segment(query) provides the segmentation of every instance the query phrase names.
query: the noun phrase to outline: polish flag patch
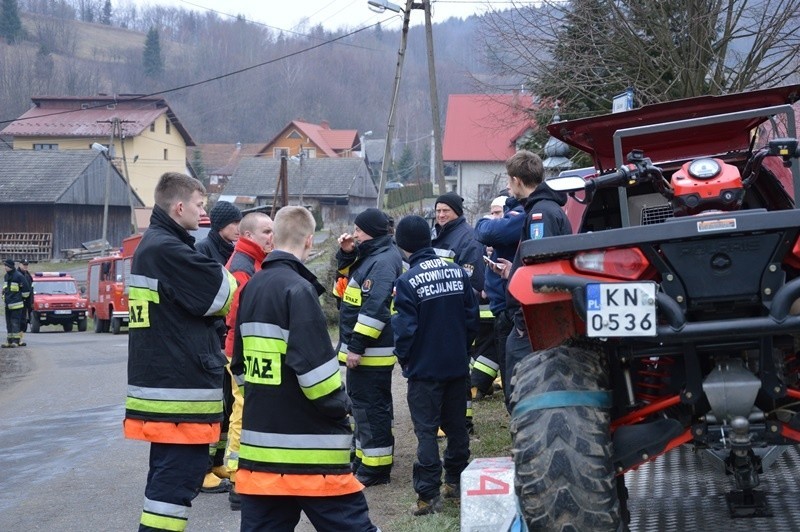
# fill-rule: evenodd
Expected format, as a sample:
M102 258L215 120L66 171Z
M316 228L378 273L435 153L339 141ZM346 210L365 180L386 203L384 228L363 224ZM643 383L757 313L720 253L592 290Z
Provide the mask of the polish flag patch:
M532 213L531 216L531 221L543 220L543 214L541 213Z

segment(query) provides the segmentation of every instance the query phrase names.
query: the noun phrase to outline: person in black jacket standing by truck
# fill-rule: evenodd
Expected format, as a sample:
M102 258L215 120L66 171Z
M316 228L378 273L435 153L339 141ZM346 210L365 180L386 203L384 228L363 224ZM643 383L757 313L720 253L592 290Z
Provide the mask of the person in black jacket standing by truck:
M460 474L467 467L469 456L469 443L463 399L468 392L469 351L478 329L478 301L469 282L469 276L463 268L439 257L432 248L427 222L419 216L406 216L398 223L395 235L397 244L407 257L410 267L395 283L394 314L391 321L395 337L395 351L404 376L408 379L408 404L418 443L416 460L413 470L413 485L418 498L415 516L438 512L441 502L442 467L437 440L437 430L440 425L447 435L447 444L444 454L445 498L457 498L460 494Z
M24 314L25 300L29 297L31 288L24 276L16 269L14 261L10 259L6 259L3 263L6 271L3 284L3 294L7 332L7 337L6 342L2 344L2 348L12 348L25 345L21 338L21 322Z

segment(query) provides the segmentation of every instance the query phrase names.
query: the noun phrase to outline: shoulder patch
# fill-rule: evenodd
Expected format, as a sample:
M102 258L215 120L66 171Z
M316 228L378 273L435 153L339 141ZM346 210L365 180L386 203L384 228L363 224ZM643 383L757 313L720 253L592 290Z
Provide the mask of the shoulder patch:
M362 293L366 293L370 291L372 283L370 279L366 279L362 284Z
M531 221L543 220L543 213L532 213L531 216Z
M529 238L534 240L536 239L540 239L544 237L544 224L541 222L537 223L531 223L529 231Z
M465 264L462 265L462 266L466 271L468 276L471 277L473 273L474 269L473 264L469 263Z

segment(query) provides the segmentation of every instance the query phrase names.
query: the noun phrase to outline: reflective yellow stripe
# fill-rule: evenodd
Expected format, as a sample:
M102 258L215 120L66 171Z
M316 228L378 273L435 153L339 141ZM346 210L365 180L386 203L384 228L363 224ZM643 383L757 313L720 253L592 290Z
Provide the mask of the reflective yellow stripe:
M126 397L126 409L135 411L162 414L216 414L223 412L223 405L222 400L216 401L174 401L150 400L130 397Z
M129 286L129 301L149 301L158 304L160 301L159 297L159 293L155 290L133 286Z
M499 372L497 370L486 365L479 361L474 361L473 368L474 369L483 373L487 375L492 378L495 378Z
M362 366L376 367L383 366L391 366L395 364L397 360L396 356L392 355L388 356L362 356L360 364Z
M177 532L182 532L186 529L187 519L183 519L158 515L148 513L143 511L140 520L140 524L144 526L156 529Z
M350 453L349 449L339 449L335 450L323 449L296 449L256 447L243 443L240 445L240 460L250 460L258 462L267 463L302 464L334 465L341 464L349 464L350 460Z
M341 387L341 375L338 370L338 362L337 364L337 371L326 379L310 387L301 387L304 394L308 399L312 400L317 399L335 391Z
M221 285L215 298L205 315L208 316L224 316L228 314L233 298L235 292L238 287L238 283L235 277L222 266L222 280Z
M362 292L360 286L354 285L348 285L344 292L342 300L344 302L354 306L361 306L362 302Z
M243 336L242 341L244 351L256 351L266 353L271 353L286 354L287 348L287 342L281 339L247 336Z
M20 309L24 307L24 303L22 302L18 302L20 303L14 303L7 305L10 310L15 310Z
M364 465L376 467L390 465L393 463L393 446L379 448L361 449L362 455L361 459Z
M353 332L361 334L370 338L377 338L381 335L381 331L372 327L366 325L359 322L354 326Z

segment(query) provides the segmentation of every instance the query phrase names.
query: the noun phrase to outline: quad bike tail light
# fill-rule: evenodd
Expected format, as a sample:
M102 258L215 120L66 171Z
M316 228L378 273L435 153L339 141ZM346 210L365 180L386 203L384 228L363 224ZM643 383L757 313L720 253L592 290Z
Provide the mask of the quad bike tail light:
M676 216L692 215L711 210L738 210L741 206L744 196L744 188L739 169L735 166L726 163L719 159L709 158L701 158L686 163L672 175L671 182L674 192L674 197L671 202Z
M641 279L643 275L650 267L650 263L641 251L636 248L619 248L621 249L602 250L579 253L572 259L573 267L578 271L586 273L599 274L617 279L634 280Z

